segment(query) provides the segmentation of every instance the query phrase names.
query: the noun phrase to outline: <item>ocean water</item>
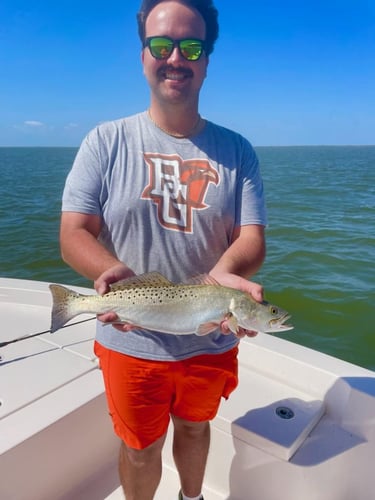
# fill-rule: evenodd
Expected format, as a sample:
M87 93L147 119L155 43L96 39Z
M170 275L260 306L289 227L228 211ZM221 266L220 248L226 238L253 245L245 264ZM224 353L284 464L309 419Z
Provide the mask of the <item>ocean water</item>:
M267 198L269 225L267 229L267 259L255 279L264 285L267 299L290 311L295 329L282 335L287 339L371 369L375 368L375 146L360 147L257 147ZM0 148L0 276L91 286L90 282L79 276L61 261L58 243L60 201L65 179L76 153L76 148Z

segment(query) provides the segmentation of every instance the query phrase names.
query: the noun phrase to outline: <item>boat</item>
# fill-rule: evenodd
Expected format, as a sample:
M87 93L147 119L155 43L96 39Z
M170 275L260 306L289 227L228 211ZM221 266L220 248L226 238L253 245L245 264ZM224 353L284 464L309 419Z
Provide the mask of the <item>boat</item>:
M373 469L375 450L375 373L371 371L287 341L281 337L259 334L256 338L240 340L240 385L227 401L223 401L218 414L212 423L212 439L203 491L205 500L366 500L375 499L375 476ZM65 328L54 334L49 333L51 298L47 282L0 278L1 349L0 380L0 500L119 500L124 498L117 474L118 439L114 435L107 410L101 373L92 349L94 326L89 315L81 316L84 321ZM163 477L154 500L176 500L179 484L171 452L171 436L169 432L163 454ZM25 335L31 337L12 343L8 342ZM94 292L83 288L72 287L84 293Z

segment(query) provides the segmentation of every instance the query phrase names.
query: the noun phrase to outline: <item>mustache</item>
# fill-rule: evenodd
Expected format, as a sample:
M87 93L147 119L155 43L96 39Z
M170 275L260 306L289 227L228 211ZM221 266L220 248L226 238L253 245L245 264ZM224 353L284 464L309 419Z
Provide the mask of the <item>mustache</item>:
M184 76L191 77L193 76L193 71L189 68L180 67L176 67L171 65L165 65L161 67L160 67L157 72L159 76L160 76L168 72L175 72L183 74Z

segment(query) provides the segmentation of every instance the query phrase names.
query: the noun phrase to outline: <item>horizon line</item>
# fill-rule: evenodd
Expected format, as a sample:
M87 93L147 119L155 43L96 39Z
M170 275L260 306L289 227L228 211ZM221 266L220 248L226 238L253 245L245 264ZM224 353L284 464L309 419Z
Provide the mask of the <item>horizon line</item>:
M277 147L281 148L284 147L332 147L374 147L375 144L276 144L262 145L258 145L251 143L254 148L268 147L266 148ZM21 148L75 148L79 149L80 145L0 145L0 149Z

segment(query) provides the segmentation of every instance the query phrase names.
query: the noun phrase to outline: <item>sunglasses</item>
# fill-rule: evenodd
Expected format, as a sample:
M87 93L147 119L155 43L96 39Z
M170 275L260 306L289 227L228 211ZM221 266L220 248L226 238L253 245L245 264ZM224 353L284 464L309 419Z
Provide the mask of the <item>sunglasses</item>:
M199 60L205 48L205 43L203 40L191 38L181 39L176 40L165 36L154 36L146 38L144 43L144 47L148 47L152 56L157 59L166 59L170 57L175 47L177 46L182 57L189 61L195 61Z

